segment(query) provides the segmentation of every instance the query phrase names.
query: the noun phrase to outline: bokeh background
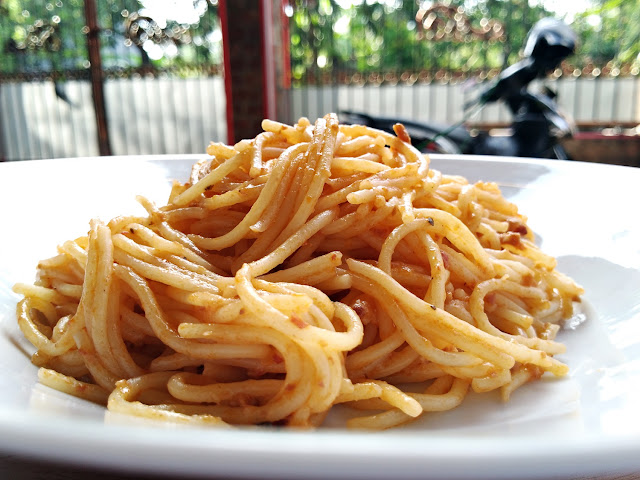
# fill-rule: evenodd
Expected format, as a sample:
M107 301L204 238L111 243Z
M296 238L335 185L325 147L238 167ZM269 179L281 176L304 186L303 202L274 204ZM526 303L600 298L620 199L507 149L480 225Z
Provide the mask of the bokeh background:
M232 142L258 134L261 118L268 117L291 124L303 115L312 119L331 111L354 110L371 114L450 124L462 119L464 103L504 67L518 60L528 30L540 18L552 16L568 22L581 39L578 51L541 83L557 91L559 105L575 120L579 131L566 145L575 160L640 165L640 0L584 0L563 2L539 0L453 0L436 2L416 0L49 0L0 0L0 160L8 161L79 156L202 153L209 141ZM509 125L509 113L502 105L493 105L468 121L475 128L488 130Z

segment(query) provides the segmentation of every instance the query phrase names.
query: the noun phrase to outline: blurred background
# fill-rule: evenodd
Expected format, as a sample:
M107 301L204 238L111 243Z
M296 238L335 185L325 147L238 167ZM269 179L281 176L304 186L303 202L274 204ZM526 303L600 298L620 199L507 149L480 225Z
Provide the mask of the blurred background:
M579 131L564 144L572 159L640 166L640 0L453 0L436 2L413 0L0 0L0 161L105 155L202 153L210 141L234 142L258 134L262 117L292 123L304 115L312 120L327 113L347 110L448 124L462 120L464 103L477 89L519 58L527 32L540 18L552 16L568 22L581 40L577 51L543 81L557 92L557 102L575 121ZM489 130L509 125L509 112L503 105L492 105L467 121L473 128Z

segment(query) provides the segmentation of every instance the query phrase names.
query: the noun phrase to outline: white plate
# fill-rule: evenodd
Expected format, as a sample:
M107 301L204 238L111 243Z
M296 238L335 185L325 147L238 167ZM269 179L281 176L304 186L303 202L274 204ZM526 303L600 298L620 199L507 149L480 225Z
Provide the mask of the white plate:
M323 428L312 432L260 428L224 429L187 428L112 415L102 408L38 385L34 368L27 357L32 350L16 327L14 308L18 297L11 292L12 283L33 281L37 260L54 254L57 243L86 233L90 217L110 218L118 214L143 212L134 199L138 193L164 203L172 178L186 180L190 165L200 156L54 160L0 165L0 450L66 462L118 468L131 473L177 473L183 475L277 478L357 478L486 478L566 477L624 470L640 470L640 226L637 213L640 184L640 170L592 164L514 159L433 156L433 166L447 173L463 174L473 181L482 179L499 182L505 195L519 205L537 235L544 250L558 258L560 270L575 278L586 290L582 325L560 333L569 350L562 358L572 368L568 378L547 378L518 390L508 404L502 404L494 394L470 395L461 407L448 413L428 415L406 428L377 433L345 431L339 425L335 414Z

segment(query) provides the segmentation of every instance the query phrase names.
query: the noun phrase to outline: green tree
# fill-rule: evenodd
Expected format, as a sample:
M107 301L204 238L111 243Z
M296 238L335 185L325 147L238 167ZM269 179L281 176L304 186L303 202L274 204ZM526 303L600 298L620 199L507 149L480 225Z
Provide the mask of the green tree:
M528 31L537 20L550 14L541 5L530 6L527 0L451 0L447 4L455 14L458 8L468 17L472 30L478 31L492 19L505 19L505 36L499 41L488 41L468 34L465 38L454 38L453 32L438 39L421 30L421 25L416 25L416 15L422 3L415 0L375 1L295 0L292 4L293 9L290 24L292 46L291 59L294 79L301 79L303 76L333 69L349 72L411 72L445 70L449 72L483 70L501 68L506 61L515 61ZM461 20L457 17L442 18L442 25L449 29Z
M5 0L0 3L0 70L5 73L22 72L32 72L82 68L87 59L86 44L82 30L84 22L83 0L52 1L48 2L35 1Z
M145 17L145 4L137 0L101 0L96 2L103 61L105 69L127 69L145 66L159 69L221 64L220 36L215 34L220 28L216 2L205 0L193 0L193 7L199 19L195 24L184 24L168 17L160 26L154 19ZM88 58L84 6L84 0L0 0L0 72L5 74L40 73L67 71L82 71L88 68ZM156 55L152 56L146 51L155 45ZM139 22L127 31L127 26L137 18ZM131 41L132 36L139 42Z
M593 7L577 15L572 25L582 40L581 52L585 61L594 63L599 66L603 66L610 62L617 64L640 64L640 0L606 0Z

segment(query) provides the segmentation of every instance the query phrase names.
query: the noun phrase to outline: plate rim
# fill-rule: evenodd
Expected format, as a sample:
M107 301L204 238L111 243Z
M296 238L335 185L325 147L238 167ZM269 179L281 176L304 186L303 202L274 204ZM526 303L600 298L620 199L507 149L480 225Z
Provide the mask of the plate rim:
M527 477L542 478L551 473L566 475L612 472L612 459L619 470L640 469L640 432L630 436L580 437L559 437L533 455L517 453L506 460L487 442L477 441L482 436L462 439L443 435L430 436L428 431L389 431L377 433L352 432L345 430L317 430L312 433L293 431L267 431L244 428L234 431L211 429L196 428L216 440L206 446L189 441L192 428L176 428L172 433L193 451L188 456L192 462L185 472L194 475L218 473L239 476L258 473L274 478L284 475L298 475L303 472L319 478L333 472L344 478L359 478L363 472L343 468L345 462L366 463L369 467L365 474L369 478L387 478L391 472L399 478L413 478L416 468L428 466L431 472L420 472L421 478L437 478L445 475L452 478L478 478L478 472L468 468L482 466L489 469L487 476L502 478L512 477L515 470L542 466L533 461L535 456L543 455L547 465L527 473ZM60 459L80 465L100 465L106 468L121 458L131 458L131 448L143 448L144 454L153 455L149 448L159 448L152 462L136 462L135 457L121 466L129 471L160 473L167 471L169 461L176 461L175 455L162 456L158 431L165 431L164 427L129 426L104 424L106 435L92 442L103 447L104 456L98 459L82 457L87 447L86 437L96 425L94 421L79 419L63 438L50 444L51 450L43 449L45 442L53 442L53 430L38 433L39 423L46 420L51 424L51 417L44 415L18 415L0 403L0 450L52 460ZM612 168L640 175L640 168L585 162L531 159L527 158L433 154L430 158L440 161L459 161L554 165L563 169L573 165L588 169ZM80 157L22 162L8 162L0 164L0 173L4 165L36 164L40 162L117 161L188 161L209 156L205 154L126 155L111 157ZM278 460L267 455L275 453L271 442L288 446L295 454L308 453L310 444L335 448L318 452L311 458L298 458L289 465L278 467ZM246 432L256 433L265 446L250 445L253 453L263 460L261 469L253 471L248 462L238 462L247 452ZM211 462L197 459L197 455L212 454L224 455L218 465L223 471L202 470ZM524 437L509 437L506 441L517 449L529 445ZM465 449L469 454L463 460L449 448L454 442ZM368 451L353 452L349 447L356 441L368 447ZM417 440L402 452L394 441L400 438L404 444L408 440ZM404 469L389 471L387 462L396 463L405 461ZM54 419L52 427L63 429L72 422ZM114 448L113 439L124 434L125 441ZM78 455L69 455L69 445L76 446ZM20 443L35 438L42 440L26 446ZM456 461L453 466L441 464L443 459ZM431 451L425 454L425 437ZM314 466L328 469L312 471ZM269 464L270 470L264 471L264 464ZM561 442L567 442L562 449L558 448ZM389 442L393 448L381 445ZM183 464L179 471L185 473Z

